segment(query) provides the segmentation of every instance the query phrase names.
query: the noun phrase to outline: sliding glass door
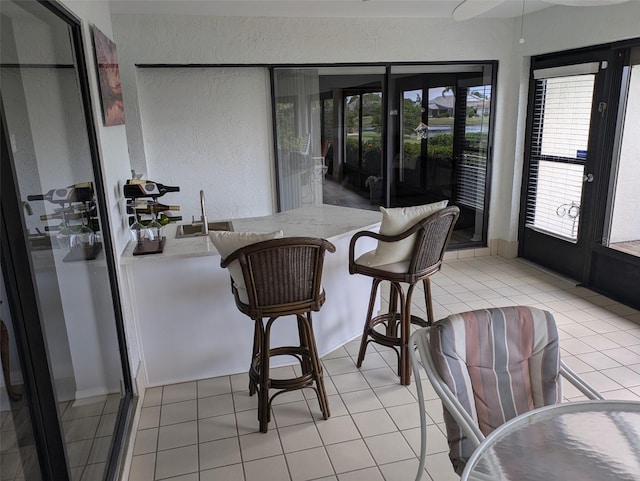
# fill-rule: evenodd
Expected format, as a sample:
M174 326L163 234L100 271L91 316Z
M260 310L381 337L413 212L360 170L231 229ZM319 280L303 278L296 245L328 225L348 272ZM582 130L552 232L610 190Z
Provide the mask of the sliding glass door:
M446 200L460 207L462 213L450 244L454 246L486 245L492 107L492 93L496 79L495 63L436 64L327 66L309 67L274 67L272 71L279 208L285 210L317 204L328 204L372 210L382 207L402 207Z
M617 134L611 176L611 187L608 202L608 210L603 235L603 245L636 257L640 257L640 216L638 209L640 202L640 189L638 189L638 175L640 171L640 138L635 133L640 121L640 47L636 47L629 52L628 60L623 67L623 74L622 93L620 103L619 126L616 130Z
M469 65L459 66L392 66L389 84L389 94L392 104L388 129L388 157L393 159L389 172L390 193L389 206L398 207L446 200L460 208L461 212L450 245L469 246L486 241L488 194L488 180L492 90L495 82L493 65Z
M54 3L6 1L1 2L1 64L0 81L2 144L2 321L3 380L0 391L0 406L2 417L2 480L115 480L126 427L131 411L132 389L126 355L115 267L89 100L79 22ZM16 449L5 449L5 441L13 438Z
M382 130L383 98L380 85L372 91L369 87L345 92L343 102L345 119L344 120L345 161L343 174L348 182L354 189L364 192L370 190L370 205L379 205L383 203L382 190L382 172L383 168L382 157L383 134Z

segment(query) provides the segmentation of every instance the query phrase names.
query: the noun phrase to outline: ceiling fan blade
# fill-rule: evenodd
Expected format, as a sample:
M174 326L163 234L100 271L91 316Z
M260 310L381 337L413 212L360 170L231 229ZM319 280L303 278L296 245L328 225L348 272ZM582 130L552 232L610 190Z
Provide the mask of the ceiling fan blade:
M452 11L452 17L454 20L461 21L467 20L473 18L486 12L503 3L506 0L464 0Z

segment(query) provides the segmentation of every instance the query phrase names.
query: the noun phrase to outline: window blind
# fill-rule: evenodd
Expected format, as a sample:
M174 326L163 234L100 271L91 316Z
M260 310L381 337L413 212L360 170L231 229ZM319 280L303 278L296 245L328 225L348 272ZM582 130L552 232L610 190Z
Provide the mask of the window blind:
M486 86L476 86L470 87L458 87L458 95L467 101L457 103L456 110L456 118L466 120L457 122L455 153L457 163L455 172L456 182L455 202L458 204L473 208L477 211L484 211L485 191L486 186L487 164L488 125L483 122L468 122L467 113L467 108L472 105L470 100L474 99L476 107L481 110L478 114L481 118L488 118L490 105L490 89ZM480 93L479 97L470 96L470 92Z
M585 160L588 154L587 150L595 79L595 74L583 74L563 77L541 78L536 80L535 88L533 134L530 149L530 164L528 180L526 227L537 229L573 242L577 242Z
M457 203L468 206L480 211L484 211L485 178L486 180L486 157L475 155L465 155L461 161L459 167L458 184L459 188L456 198Z

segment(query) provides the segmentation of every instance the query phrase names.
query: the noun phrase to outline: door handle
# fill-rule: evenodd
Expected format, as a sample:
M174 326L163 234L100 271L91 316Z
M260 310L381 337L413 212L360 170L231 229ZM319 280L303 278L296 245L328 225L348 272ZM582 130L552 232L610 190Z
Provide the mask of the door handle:
M593 182L594 178L593 174L589 173L584 175L583 176L583 181L589 183Z

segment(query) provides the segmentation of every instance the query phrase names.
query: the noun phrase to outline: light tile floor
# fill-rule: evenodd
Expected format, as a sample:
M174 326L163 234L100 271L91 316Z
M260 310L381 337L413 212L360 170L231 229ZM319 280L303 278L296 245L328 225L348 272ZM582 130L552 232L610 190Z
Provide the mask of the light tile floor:
M67 401L57 403L66 445L67 458L73 481L92 481L103 478L112 438L121 397L119 393L86 399L78 403ZM26 397L11 404L12 409L0 412L0 481L22 481L36 478L28 476L38 470L37 466L38 460L36 453ZM24 392L24 388L20 385L17 392Z
M360 343L356 340L322 358L332 417L324 421L312 391L288 393L274 400L272 423L267 434L257 433L256 398L248 395L246 373L147 389L135 442L129 481L301 481L305 480L340 481L401 481L414 479L418 463L419 441L419 416L414 382L410 387L400 386L395 374L396 356L389 350L371 345L361 370L354 365ZM448 260L440 273L433 277L433 294L436 318L476 308L522 304L542 307L554 313L560 331L563 360L610 399L640 399L640 312L519 261L492 257ZM458 480L448 460L441 404L426 382L426 408L430 418L425 480L441 481ZM580 399L580 393L565 382L565 397L569 400ZM415 303L414 310L426 317L423 298ZM286 376L292 368L279 368Z

